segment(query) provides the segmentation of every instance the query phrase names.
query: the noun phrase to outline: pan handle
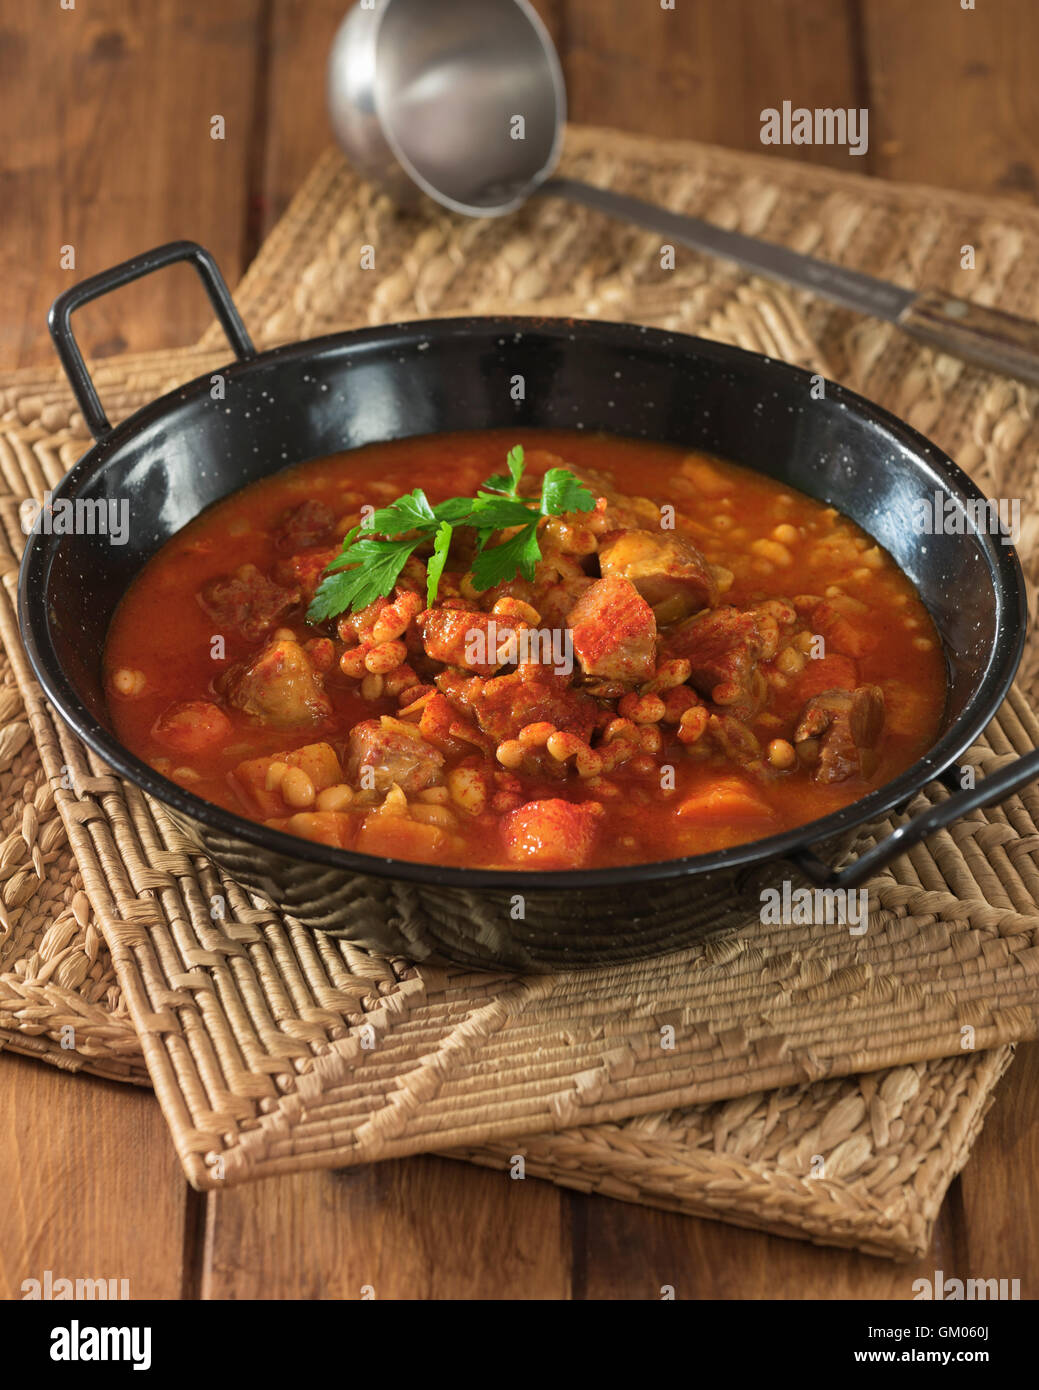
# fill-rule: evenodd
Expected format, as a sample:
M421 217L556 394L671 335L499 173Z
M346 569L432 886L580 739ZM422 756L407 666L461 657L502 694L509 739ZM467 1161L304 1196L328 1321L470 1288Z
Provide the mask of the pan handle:
M255 356L255 349L215 260L209 252L193 241L180 240L152 249L72 286L56 298L49 311L48 325L56 350L88 427L97 441L107 434L111 427L71 327L70 317L73 310L94 299L160 269L180 261L190 261L199 274L218 319L239 359Z
M861 855L855 862L840 870L835 870L810 850L794 852L788 856L810 881L829 888L852 888L867 880L896 856L969 813L999 802L1039 777L1039 749L1026 755L983 780L972 788L957 791L941 803L928 807ZM958 785L958 770L955 766L942 776L952 786Z

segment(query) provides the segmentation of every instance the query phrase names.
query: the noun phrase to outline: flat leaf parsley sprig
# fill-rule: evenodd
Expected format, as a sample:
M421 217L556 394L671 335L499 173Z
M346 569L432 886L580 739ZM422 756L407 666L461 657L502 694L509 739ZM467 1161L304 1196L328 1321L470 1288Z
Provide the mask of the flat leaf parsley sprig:
M380 597L390 595L406 563L415 550L432 542L432 553L427 562L427 604L434 605L456 527L475 527L478 547L471 568L474 588L480 592L521 574L530 581L541 554L537 531L541 518L595 508L595 498L567 468L551 468L544 475L538 498L521 497L518 490L524 467L524 449L518 444L507 454L507 474L495 475L485 481L475 498L454 497L433 506L420 488L373 512L366 525L352 528L343 539L341 553L330 563L307 611L307 621L315 625L346 611L357 611ZM493 547L487 543L497 531L520 528Z

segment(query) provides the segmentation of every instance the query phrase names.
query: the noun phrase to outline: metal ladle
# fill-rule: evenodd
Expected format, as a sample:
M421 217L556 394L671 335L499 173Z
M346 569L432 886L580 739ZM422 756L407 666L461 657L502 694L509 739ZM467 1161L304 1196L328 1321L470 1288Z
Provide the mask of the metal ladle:
M415 204L420 191L455 212L480 217L507 215L534 194L562 197L656 232L666 240L718 256L866 314L893 322L913 337L1002 374L1039 384L1039 327L1031 321L935 290L912 290L614 192L552 174L559 157L566 114L565 86L558 57L545 27L528 0L358 0L336 33L329 59L328 96L332 127L343 149L357 167L402 205Z
M551 177L560 155L566 115L566 90L559 59L546 28L528 0L357 0L335 36L328 63L328 101L333 132L353 164L371 181L383 187L400 206L415 206L423 193L452 211L475 217L497 217L515 211L533 194L559 196L658 232L669 239L738 259L730 238L754 254L763 250L799 263L808 258L579 180ZM515 118L523 118L521 139Z
M339 28L328 61L328 97L333 130L353 163L403 205L415 204L418 189L447 208L471 216L500 216L517 208L549 178L559 156L566 113L565 84L557 55L544 24L526 0L370 0L358 0ZM523 120L522 139L514 136L516 116Z

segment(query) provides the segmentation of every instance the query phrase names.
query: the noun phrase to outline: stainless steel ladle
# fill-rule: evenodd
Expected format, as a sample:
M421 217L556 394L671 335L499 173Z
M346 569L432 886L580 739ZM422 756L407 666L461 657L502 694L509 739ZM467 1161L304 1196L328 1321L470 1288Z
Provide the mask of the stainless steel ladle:
M1039 384L1039 327L1028 320L935 290L914 291L621 194L570 179L551 177L560 153L566 113L565 86L559 60L547 31L528 0L358 0L337 31L329 59L328 96L333 131L351 161L402 205L414 204L421 192L455 212L477 217L504 216L535 194L561 197L659 233L669 243L690 246L897 325L915 338L995 371Z

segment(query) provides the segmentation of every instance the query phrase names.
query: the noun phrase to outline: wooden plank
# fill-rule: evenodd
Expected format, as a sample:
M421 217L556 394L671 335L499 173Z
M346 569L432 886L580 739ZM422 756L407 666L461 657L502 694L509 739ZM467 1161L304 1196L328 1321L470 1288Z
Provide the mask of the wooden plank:
M574 4L576 0L532 0L533 7L545 25L558 52L566 45L566 29L569 8Z
M863 105L856 59L856 37L848 6L827 0L730 0L723 4L698 4L677 0L673 10L663 10L657 2L634 5L628 0L567 0L563 52L572 119L666 137L684 138L807 160L861 173L867 172L868 156L858 158L839 146L762 146L760 111L789 99L796 107L858 107Z
M1035 146L1039 127L1039 90L1034 77L1035 55L1039 48L1039 7L1031 0L977 0L974 10L964 10L956 0L861 0L870 91L871 139L875 149L875 172L883 177L924 182L940 186L1035 201L1039 193L1039 155Z
M262 0L222 0L219 5L184 4L183 0L93 0L72 10L0 0L0 85L4 91L5 157L0 189L5 225L0 258L5 307L0 334L0 367L47 364L54 360L44 320L52 298L69 284L146 248L182 236L207 244L233 284L241 271L246 218L245 170L254 133L254 56ZM189 269L180 266L80 311L75 322L87 354L99 355L193 342L211 320L211 308ZM210 119L224 116L226 139L210 139ZM61 268L61 247L75 247L75 269Z
M190 1267L195 1258L193 1223L201 1202L188 1188L155 1098L139 1088L80 1075L71 1077L39 1062L6 1054L0 1060L0 1132L6 1136L0 1154L0 1299L22 1299L25 1279L42 1280L48 1269L54 1278L129 1280L129 1297L136 1299L176 1299L192 1284Z
M912 1299L912 1281L941 1267L949 1273L960 1266L958 1252L963 1246L955 1205L940 1213L931 1252L920 1260L902 1265L887 1259L754 1232L719 1223L601 1199L576 1198L578 1204L595 1202L583 1213L579 1205L572 1218L575 1270L575 1297L591 1299L662 1299L664 1286L671 1286L675 1299L774 1300Z
M550 1184L533 1179L523 1180L441 1158L425 1156L339 1172L302 1173L207 1195L205 1262L201 1287L203 1299L252 1298L361 1299L367 1286L377 1299L528 1299L569 1297L569 1247L565 1196Z
M269 33L269 54L265 65L266 125L262 187L258 192L260 228L264 236L277 221L318 157L334 141L327 116L326 77L329 52L336 31L348 8L342 0L273 0Z
M1039 1170L1039 1043L1020 1044L1014 1063L1001 1083L971 1157L960 1178L962 1206L967 1235L966 1277L1020 1279L1022 1300L1039 1297L1039 1204L1036 1200L1036 1174Z

